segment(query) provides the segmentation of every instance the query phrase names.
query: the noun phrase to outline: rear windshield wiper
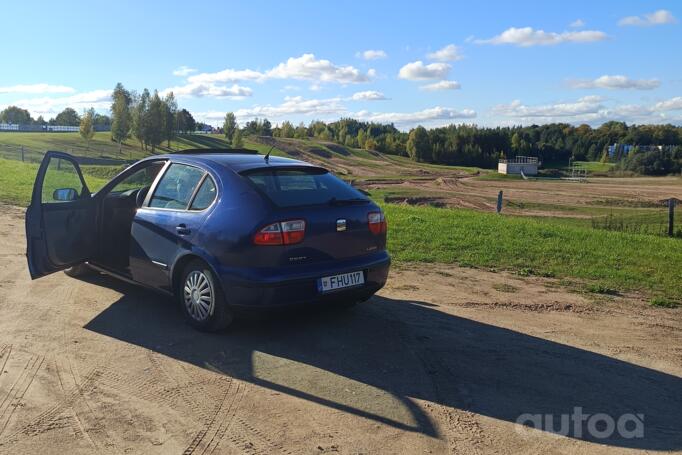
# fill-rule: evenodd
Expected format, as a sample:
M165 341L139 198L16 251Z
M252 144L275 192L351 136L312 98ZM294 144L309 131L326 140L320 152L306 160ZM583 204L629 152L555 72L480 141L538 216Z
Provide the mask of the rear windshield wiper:
M333 197L328 201L329 205L346 205L358 203L365 203L369 202L369 200L365 198L357 198L339 199L335 197Z

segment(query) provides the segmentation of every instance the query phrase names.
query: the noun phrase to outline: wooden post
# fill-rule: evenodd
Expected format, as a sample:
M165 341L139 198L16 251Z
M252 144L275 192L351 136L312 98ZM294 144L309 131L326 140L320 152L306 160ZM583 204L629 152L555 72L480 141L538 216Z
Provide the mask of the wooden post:
M674 211L676 203L676 199L671 197L668 201L668 236L672 237L674 234Z
M21 149L21 157L23 163L24 161L24 147L22 144Z
M496 211L498 215L499 214L500 214L502 209L503 193L503 192L501 189L498 194Z

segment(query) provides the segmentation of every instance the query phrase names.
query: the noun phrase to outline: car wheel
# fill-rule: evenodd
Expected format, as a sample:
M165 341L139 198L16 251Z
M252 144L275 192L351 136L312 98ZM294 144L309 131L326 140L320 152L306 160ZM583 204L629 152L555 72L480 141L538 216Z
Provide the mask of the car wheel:
M64 271L65 274L71 277L75 278L87 275L92 273L93 271L87 264L83 263L66 269Z
M182 275L182 280L178 288L178 296L185 317L192 326L203 331L218 331L228 326L233 321L233 314L226 302L220 285L216 280L213 273L207 265L201 261L196 260L189 263L185 268Z

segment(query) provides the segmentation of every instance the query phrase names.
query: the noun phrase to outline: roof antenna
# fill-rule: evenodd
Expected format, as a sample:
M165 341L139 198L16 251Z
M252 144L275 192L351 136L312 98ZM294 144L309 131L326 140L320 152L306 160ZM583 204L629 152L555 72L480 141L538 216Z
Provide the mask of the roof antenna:
M271 147L267 153L264 158L265 162L269 162L269 158L270 154L274 147L274 145L272 146Z

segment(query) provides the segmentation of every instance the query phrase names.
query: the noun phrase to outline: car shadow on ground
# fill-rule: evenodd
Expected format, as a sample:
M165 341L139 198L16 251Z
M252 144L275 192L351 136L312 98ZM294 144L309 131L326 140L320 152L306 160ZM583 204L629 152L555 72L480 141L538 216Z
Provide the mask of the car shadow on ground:
M118 290L124 295L84 326L88 330L120 340L202 368L402 429L439 437L435 424L414 400L425 400L514 423L525 414L524 425L538 427L531 416L542 415L542 431L565 432L570 437L617 447L663 450L682 450L682 378L592 352L438 311L432 304L378 297L349 311L310 308L257 320L238 321L225 332L214 334L199 333L187 325L171 300L103 276L89 278L90 283ZM583 416L605 414L616 422L627 413L643 417L644 437L637 435L637 424L630 418L624 434L608 428L607 421L594 419L594 431L590 430L590 418L575 423L576 407Z

